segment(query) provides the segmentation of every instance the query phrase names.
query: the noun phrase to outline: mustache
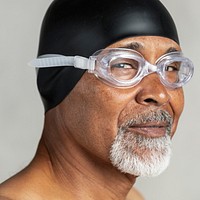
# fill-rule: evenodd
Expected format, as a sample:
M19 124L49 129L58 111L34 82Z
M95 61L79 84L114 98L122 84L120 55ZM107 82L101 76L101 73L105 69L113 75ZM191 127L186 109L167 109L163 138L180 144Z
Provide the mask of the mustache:
M133 117L122 124L119 128L120 129L123 131L127 130L129 127L139 125L148 123L152 123L152 122L156 124L163 123L167 124L166 125L166 131L169 136L171 132L172 122L173 124L173 118L167 111L163 110L157 110L155 111L149 111L144 113L140 113L134 117Z

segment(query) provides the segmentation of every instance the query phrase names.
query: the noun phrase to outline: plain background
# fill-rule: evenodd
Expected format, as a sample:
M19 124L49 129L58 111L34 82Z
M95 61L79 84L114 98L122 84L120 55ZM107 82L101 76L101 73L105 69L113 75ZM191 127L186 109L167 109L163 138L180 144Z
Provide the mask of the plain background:
M43 106L37 91L35 70L27 66L27 62L36 56L40 29L42 19L48 7L52 0L0 0L0 183L17 172L27 165L33 157L42 131L44 115ZM176 23L182 47L186 56L193 60L195 67L195 74L191 82L184 88L185 92L185 109L179 124L179 126L173 141L173 155L170 166L162 175L154 178L139 178L135 186L143 193L147 200L195 200L199 199L200 191L199 181L200 175L199 168L200 170L200 130L199 126L200 100L199 90L200 62L199 48L200 44L199 40L200 32L200 14L199 10L200 4L198 0L192 0L188 1L182 0L161 0L172 15Z

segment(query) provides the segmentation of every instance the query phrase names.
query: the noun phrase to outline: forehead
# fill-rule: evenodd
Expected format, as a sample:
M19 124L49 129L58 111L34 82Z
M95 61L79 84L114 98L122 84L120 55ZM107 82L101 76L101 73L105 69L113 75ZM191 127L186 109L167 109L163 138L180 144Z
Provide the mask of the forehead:
M174 41L168 38L157 36L139 36L137 37L132 37L121 40L112 44L107 47L110 48L120 48L118 47L129 48L138 51L143 54L144 52L144 55L147 51L149 53L152 52L159 52L162 54L174 51L180 51L181 49L179 45Z

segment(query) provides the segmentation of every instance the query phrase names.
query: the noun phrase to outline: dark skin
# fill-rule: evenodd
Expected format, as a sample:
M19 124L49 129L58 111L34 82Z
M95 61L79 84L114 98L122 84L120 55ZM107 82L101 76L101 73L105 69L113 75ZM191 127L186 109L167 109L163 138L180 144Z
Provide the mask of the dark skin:
M131 88L125 89L121 89L108 86L94 76L93 74L85 73L70 94L56 107L46 113L44 129L36 156L27 168L0 186L0 195L13 199L20 200L33 200L48 199L65 200L63 199L75 200L79 199L96 200L104 199L109 200L141 200L143 197L132 189L137 177L130 174L122 173L112 165L109 159L109 151L112 143L117 133L117 128L126 120L141 112L160 109L167 111L173 118L171 138L174 134L184 105L183 88L172 90L167 88L161 83L157 74L155 73L146 77L137 85ZM156 36L145 36L125 39L110 46L111 47L121 47L134 46L152 65L162 55L171 50L180 50L179 45L170 39Z

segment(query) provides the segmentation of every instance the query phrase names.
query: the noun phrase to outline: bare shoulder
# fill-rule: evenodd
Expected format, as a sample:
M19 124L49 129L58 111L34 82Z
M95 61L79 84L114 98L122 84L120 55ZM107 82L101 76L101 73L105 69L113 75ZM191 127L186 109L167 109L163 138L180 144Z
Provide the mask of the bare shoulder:
M13 193L13 188L17 188L16 185L9 184L11 183L9 182L11 181L7 180L6 181L0 184L0 200L14 200L16 199L16 196L14 192ZM14 198L15 196L15 199Z
M145 200L141 193L135 188L133 187L129 192L127 196L126 200Z
M14 200L9 198L8 198L0 195L0 200Z
M7 195L6 194L7 192L6 191L4 192L5 191L0 188L0 200L15 200L11 198Z

